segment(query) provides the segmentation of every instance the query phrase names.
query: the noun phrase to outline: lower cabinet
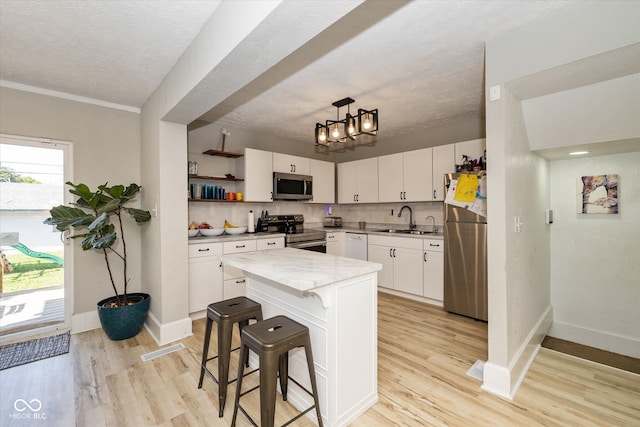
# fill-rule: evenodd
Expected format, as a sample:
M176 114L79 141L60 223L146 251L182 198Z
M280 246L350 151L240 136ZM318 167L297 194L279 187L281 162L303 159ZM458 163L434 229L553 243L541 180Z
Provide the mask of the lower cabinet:
M327 254L330 254L340 256L345 256L345 237L346 233L342 231L338 232L326 232Z
M189 313L204 311L210 303L245 295L246 291L245 278L242 270L229 266L222 266L221 255L227 254L284 247L284 237L279 237L260 239L251 239L213 243L189 244L189 276L188 280L189 290Z
M224 272L223 293L223 300L246 295L246 280L243 271L231 266L225 265L223 268ZM227 254L260 250L280 248L284 247L284 237L275 237L277 238L261 239L254 241L230 242L224 246L223 253Z
M237 268L227 265L223 266L223 278L224 276L222 299L224 300L240 296L244 296L246 293L246 283L243 271ZM256 240L244 240L240 241L224 242L223 247L223 254L229 254L255 251L257 248L257 244Z
M423 254L423 275L424 279L423 296L435 300L439 302L443 302L444 276L444 240L437 240L425 239L423 242L424 253Z
M423 254L423 244L421 239L369 235L368 244L368 260L382 264L383 268L378 274L378 286L423 296L423 268L422 264Z
M203 243L189 245L189 275L188 279L189 293L189 313L205 310L210 303L222 300L223 290L223 283L222 264L220 257L222 254L222 243Z

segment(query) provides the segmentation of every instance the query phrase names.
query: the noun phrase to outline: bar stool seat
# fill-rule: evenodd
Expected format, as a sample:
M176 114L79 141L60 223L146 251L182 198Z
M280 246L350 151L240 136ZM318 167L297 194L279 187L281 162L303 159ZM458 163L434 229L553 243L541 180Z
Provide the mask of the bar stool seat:
M228 385L238 379L228 380L229 373L230 353L241 348L231 349L233 325L238 322L240 334L244 328L248 326L251 319L262 322L262 312L260 304L246 297L237 297L230 299L210 304L207 308L207 317L198 388L202 388L203 381L205 373L209 376L218 384L219 398L219 417L223 417ZM208 353L213 321L217 323L218 350L216 355L208 359ZM218 380L206 366L207 362L218 358ZM240 356L239 366L248 365L248 352ZM244 375L251 374L254 370Z
M313 397L315 403L283 425L287 425L296 420L311 410L315 408L319 426L323 425L319 406L317 386L309 332L307 327L285 316L278 316L247 326L241 331L240 359L247 357L250 349L259 356L260 385L242 393L242 380L244 369L243 363L238 366L238 380L236 390L232 426L235 426L238 409L255 425L255 423L239 403L241 397L260 387L260 427L274 427L276 395L276 379L279 371L279 379L283 400L287 401L287 387L289 378L307 393ZM312 391L307 390L293 378L288 377L288 351L298 347L304 347L310 379Z

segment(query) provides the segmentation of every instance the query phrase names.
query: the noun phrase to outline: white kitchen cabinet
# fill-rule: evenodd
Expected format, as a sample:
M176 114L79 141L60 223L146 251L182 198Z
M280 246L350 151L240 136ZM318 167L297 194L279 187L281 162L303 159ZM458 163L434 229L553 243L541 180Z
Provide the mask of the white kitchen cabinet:
M367 159L341 163L338 164L338 203L373 203L378 202L378 162L376 157Z
M378 286L393 289L394 281L393 279L394 265L392 254L392 248L386 245L374 244L368 243L368 261L378 263L382 265L382 269L378 273Z
M246 281L243 270L228 265L224 265L223 270L224 277L223 288L223 299L227 299L246 295ZM228 254L245 252L249 252L257 250L257 240L242 240L238 241L223 242L223 253Z
M433 201L432 188L432 148L416 150L378 157L378 180L379 202L426 201Z
M333 232L326 232L327 250L327 254L330 254L340 256L345 256L345 239L346 233L342 231L337 231Z
M478 159L483 156L486 148L486 139L478 139L467 141L459 142L454 144L455 152L455 165L462 165L464 160L463 155L467 156L469 160Z
M433 196L431 200L436 201L444 201L445 197L444 184L444 175L448 173L455 173L455 151L454 144L449 144L440 146L433 147L433 158L432 181L432 191Z
M313 178L313 199L310 203L318 203L331 204L335 203L335 164L331 162L312 159L309 159L310 174Z
M424 281L423 292L423 296L439 302L443 302L444 276L444 240L426 239L423 242L423 275Z
M220 258L222 251L222 243L202 243L189 245L188 278L189 300L189 312L192 313L205 310L209 304L223 299L223 281L222 264Z
M239 181L237 187L239 192L243 192L245 201L250 202L272 202L273 180L273 167L272 162L273 156L271 152L245 148L244 157L240 158L237 166L238 178L245 180Z
M284 241L284 237L274 237L272 238L258 239L256 243L256 250L274 249L278 248L282 248L285 246Z
M273 164L273 172L296 173L294 174L310 175L310 159L302 157L287 154L277 153L273 153L272 166Z
M403 200L404 187L403 168L403 153L397 153L378 157L378 180L379 202L394 202Z
M378 285L414 295L423 296L423 244L421 239L370 235L368 239L368 260L380 263L384 266L378 275Z

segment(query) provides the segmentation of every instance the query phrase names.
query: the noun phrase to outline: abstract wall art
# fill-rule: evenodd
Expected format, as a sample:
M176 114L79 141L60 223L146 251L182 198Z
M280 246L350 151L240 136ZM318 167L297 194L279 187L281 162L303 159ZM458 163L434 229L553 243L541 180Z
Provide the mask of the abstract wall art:
M577 213L582 214L619 214L619 199L618 186L619 176L616 174L608 174L606 175L595 175L583 176L578 179L578 194Z

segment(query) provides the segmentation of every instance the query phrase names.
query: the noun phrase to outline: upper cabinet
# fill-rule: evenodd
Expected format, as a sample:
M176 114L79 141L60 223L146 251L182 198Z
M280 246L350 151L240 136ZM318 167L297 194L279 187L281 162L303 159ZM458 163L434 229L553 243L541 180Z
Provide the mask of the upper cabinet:
M484 152L486 148L486 139L482 138L484 139L479 139L455 143L455 165L462 165L464 161L464 155L470 160L478 159L484 156Z
M378 157L378 182L379 202L420 201L433 201L432 188L432 148L417 150Z
M273 171L275 172L292 173L304 175L310 175L310 159L286 154L277 153L273 153Z
M454 144L449 144L440 146L433 147L432 192L432 201L444 201L445 197L444 176L446 174L455 172L455 153Z
M378 202L378 163L377 158L366 159L341 163L338 164L338 203L373 203Z
M335 203L335 164L331 162L312 159L308 159L309 161L310 174L313 178L313 199L310 203L321 203L330 204Z
M273 156L271 152L245 148L244 158L238 164L238 172L241 177L244 177L244 182L239 186L243 188L245 201L250 202L272 202L273 168L272 170Z

